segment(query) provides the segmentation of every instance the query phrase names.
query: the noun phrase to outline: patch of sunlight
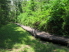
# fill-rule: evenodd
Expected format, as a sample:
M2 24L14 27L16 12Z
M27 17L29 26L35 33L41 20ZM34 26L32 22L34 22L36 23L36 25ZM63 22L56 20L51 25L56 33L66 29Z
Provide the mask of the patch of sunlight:
M10 39L8 39L4 41L4 43L6 46L4 47L8 48L8 45L9 47L12 40Z
M16 26L18 25L12 24L8 24L10 25L4 26L5 27L1 30L0 28L0 34L1 32L0 36L1 34L0 38L0 52L69 52L69 48L64 47L57 45L47 42L43 42L38 39L36 39L32 36L26 31L20 27ZM2 46L4 48L1 49ZM8 32L9 32L9 33L8 34Z
M13 47L13 48L17 49L21 47L21 44L16 43Z
M69 52L64 50L64 49L57 49L53 51L58 52Z
M13 29L15 29L15 31L24 31L21 27L17 27Z
M0 49L0 52L8 52L8 50Z
M34 49L33 47L32 49L32 47L28 45L24 45L24 50L22 51L27 52L35 52Z
M18 46L21 46L19 47L21 48L14 48L17 47L18 45L19 44L15 45L13 49L10 51L8 52L35 52L33 48L28 45L23 44Z
M31 36L27 36L31 39L29 40L36 40L36 38Z

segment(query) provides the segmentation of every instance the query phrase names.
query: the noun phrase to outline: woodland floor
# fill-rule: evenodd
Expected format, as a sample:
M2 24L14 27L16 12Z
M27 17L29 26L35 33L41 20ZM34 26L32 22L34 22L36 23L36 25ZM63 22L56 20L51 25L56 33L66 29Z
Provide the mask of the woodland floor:
M66 45L68 48L69 44L69 38L67 38L63 36L58 36L51 34L47 32L36 30L38 29L30 28L32 27L22 25L18 23L14 23L17 25L21 27L27 31L31 33L31 35L32 35L37 38L43 39L43 41L47 41L59 44L64 45Z
M36 39L32 36L26 31L20 27L12 23L10 24L8 24L0 28L0 52L69 52L69 48L68 48L64 46L57 45L52 43L47 42L43 42L38 39Z

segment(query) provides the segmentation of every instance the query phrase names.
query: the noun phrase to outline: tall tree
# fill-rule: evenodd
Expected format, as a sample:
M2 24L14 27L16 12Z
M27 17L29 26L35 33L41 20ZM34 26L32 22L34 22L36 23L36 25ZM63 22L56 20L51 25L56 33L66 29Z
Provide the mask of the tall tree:
M8 18L8 13L9 9L8 8L8 3L7 5L8 1L6 0L0 0L0 24L5 24L7 22Z

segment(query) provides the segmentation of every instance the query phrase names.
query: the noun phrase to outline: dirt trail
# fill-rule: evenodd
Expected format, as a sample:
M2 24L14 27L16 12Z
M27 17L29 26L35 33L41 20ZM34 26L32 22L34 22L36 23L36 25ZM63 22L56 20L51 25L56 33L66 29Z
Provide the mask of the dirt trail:
M67 44L65 45L69 46L69 38L60 37L52 35L46 32L42 31L35 30L35 29L28 26L25 26L18 23L14 23L17 25L21 27L32 34L33 36L44 39L45 40L47 40L53 42L63 44Z

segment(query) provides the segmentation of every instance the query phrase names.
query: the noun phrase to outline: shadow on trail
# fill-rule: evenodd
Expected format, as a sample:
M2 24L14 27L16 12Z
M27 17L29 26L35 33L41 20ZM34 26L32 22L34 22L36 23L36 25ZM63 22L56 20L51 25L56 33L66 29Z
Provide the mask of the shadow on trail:
M31 37L33 36L29 36L31 35L27 32L21 29L21 28L14 24L10 24L6 26L1 28L0 31L0 49L12 49L13 48L15 44L19 43L20 44L24 44L30 46L32 48L33 48L34 51L30 51L33 52L50 52L48 51L53 52L57 51L55 50L59 51L63 51L68 52L69 50L65 49L67 48L57 46L57 48L55 45L48 43L43 43L36 40L32 38ZM24 51L27 52L27 50Z

